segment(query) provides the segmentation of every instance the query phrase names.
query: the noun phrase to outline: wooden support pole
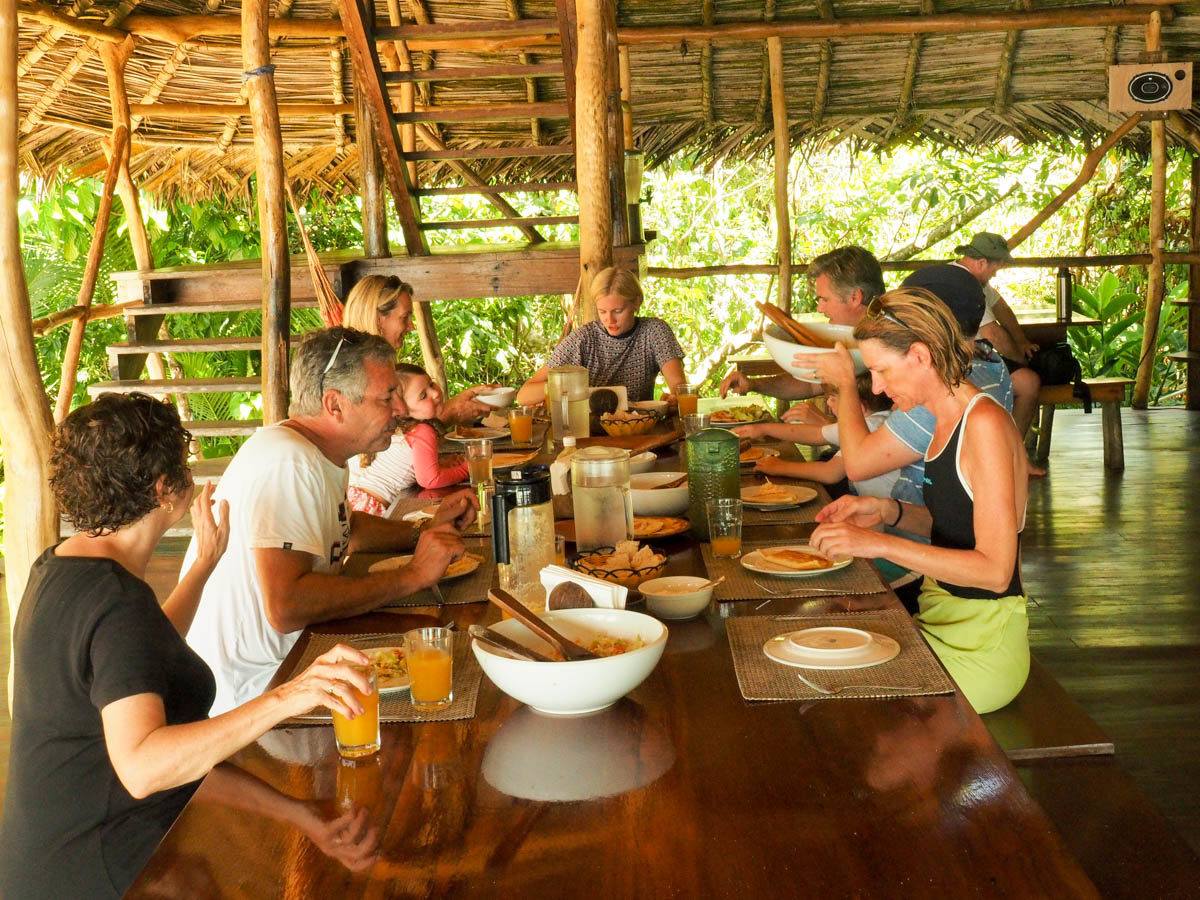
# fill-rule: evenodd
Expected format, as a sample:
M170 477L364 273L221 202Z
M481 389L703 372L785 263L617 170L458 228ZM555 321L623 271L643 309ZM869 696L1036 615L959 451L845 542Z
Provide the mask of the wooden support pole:
M389 74L411 74L415 71L407 43L403 40L393 40L392 45L400 71L393 73L385 73L385 80ZM416 108L416 86L411 82L407 84L401 83L398 101L398 111L404 113L414 112ZM416 135L414 123L404 123L398 126L402 152L407 155L416 149ZM403 23L398 0L386 0L390 24L395 28L401 27ZM409 183L415 187L419 185L419 173L416 161L410 159L406 164ZM430 89L427 85L424 89L427 95ZM372 9L368 14L374 18ZM369 119L364 121L369 128Z
M613 264L613 225L609 174L610 156L607 127L608 106L605 94L607 75L605 25L607 0L576 0L577 32L577 60L575 77L576 155L577 179L579 186L580 248L581 279L578 295L579 325L596 319L595 305L590 291L591 279L599 272Z
M624 172L623 110L621 104L616 10L617 0L603 0L603 15L605 78L605 95L607 103L606 130L607 134L609 191L612 226L612 243L616 246L629 246L629 221Z
M354 92L356 126L355 131L360 163L364 254L368 257L390 257L386 208L385 180L382 161L361 92L356 84Z
M144 301L139 299L121 303L87 307L73 306L32 322L32 332L35 337L40 337L57 328L82 318L89 322L116 317L124 314L127 310L144 305Z
M1151 121L1151 166L1152 172L1149 235L1151 261L1148 268L1147 291L1142 348L1130 405L1136 409L1144 409L1148 406L1149 396L1158 347L1158 331L1165 284L1164 264L1166 171L1166 122L1161 118ZM1146 48L1149 55L1161 51L1161 15L1156 9L1150 16L1145 30Z
M445 397L449 396L443 356L429 302L413 302L413 319L418 336L425 368Z
M778 264L778 292L777 305L790 314L792 281L789 185L788 173L790 158L790 141L788 125L781 38L773 37L767 39L774 137L774 177Z
M129 145L129 131L124 125L118 125L114 135L112 156L106 173L95 221L84 273L75 305L86 310L91 307L105 243L118 176L127 156ZM72 324L61 367L59 389L54 415L55 423L61 423L69 413L78 371L78 366L87 320L86 315L81 315Z
M290 262L287 239L285 177L282 141L267 26L268 0L242 0L242 59L248 82L255 151L259 222L262 245L262 392L264 425L286 419L288 404L288 344L290 329Z
M1192 304L1187 307L1187 349L1193 353L1200 352L1200 310L1194 305L1200 297L1200 263L1192 263L1188 269L1188 298ZM1190 163L1190 186L1191 202L1189 235L1191 253L1200 255L1200 152L1193 151ZM1192 410L1200 410L1200 362L1189 362L1187 368L1187 382L1186 407Z
M1135 113L1123 122L1086 156L1079 174L1073 182L1065 188L1028 222L1007 240L1009 248L1013 249L1026 239L1043 223L1092 178L1100 162L1113 146L1134 128L1141 121L1141 113Z
M5 588L10 623L14 623L32 564L58 538L58 514L49 483L50 440L53 425L39 368L30 323L30 306L22 260L18 205L20 190L18 124L18 20L15 0L0 0L0 432L8 477L5 484L4 531ZM9 699L12 695L11 643L10 639Z
M558 30L562 54L562 62L565 94L568 110L570 133L574 139L576 127L576 73L578 52L577 41L576 0L555 0Z
M631 99L631 67L628 46L619 45L619 67L622 108L623 136L625 150L634 149L635 145Z

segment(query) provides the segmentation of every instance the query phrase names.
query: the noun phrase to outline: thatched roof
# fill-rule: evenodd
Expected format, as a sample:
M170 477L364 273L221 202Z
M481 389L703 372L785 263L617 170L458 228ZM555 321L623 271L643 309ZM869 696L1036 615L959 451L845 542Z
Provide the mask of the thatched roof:
M880 145L923 139L975 146L1010 136L1029 143L1064 137L1092 140L1123 120L1106 109L1108 64L1137 61L1146 44L1140 25L1084 27L783 40L789 118L794 142L850 137ZM686 147L711 155L759 152L771 145L771 115L764 41L675 40L630 44L632 110L638 142L653 162ZM22 161L31 172L101 172L100 141L111 125L106 75L94 44L24 14L20 28ZM274 40L275 81L280 102L328 105L321 115L287 115L282 122L289 174L332 194L355 190L358 175L353 116L329 114L352 101L352 69L343 38L286 36ZM135 120L132 166L135 179L150 191L202 195L246 191L255 164L248 116L181 117L156 115ZM619 0L618 27L681 26L897 15L1003 12L1032 8L1014 0L836 0ZM130 103L242 103L239 37L203 35L179 42L140 35L126 70ZM552 74L534 79L532 92L525 78L432 82L417 98L437 108L527 103L563 105L565 80ZM460 148L531 144L569 144L569 123L554 106L539 106L546 119L444 122L432 126L445 145ZM217 0L77 0L50 8L86 21L118 28L142 18L204 13L237 17L241 5ZM556 18L555 0L404 0L399 7L404 23ZM506 50L411 50L415 68L561 63L561 47L546 39ZM574 163L570 155L472 161L479 174L515 181L570 177ZM1196 58L1200 49L1200 3L1181 3L1163 27L1163 47L1171 60ZM276 0L273 17L331 20L330 2ZM423 185L456 179L444 161L420 162ZM1036 9L1080 7L1080 0L1045 0ZM388 23L388 2L377 0L377 20Z

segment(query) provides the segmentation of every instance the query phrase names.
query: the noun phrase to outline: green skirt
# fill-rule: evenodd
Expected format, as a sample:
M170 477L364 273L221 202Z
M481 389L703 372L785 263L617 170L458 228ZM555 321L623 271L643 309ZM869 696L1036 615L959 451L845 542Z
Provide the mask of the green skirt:
M926 639L972 707L980 714L996 710L1008 704L1024 686L1029 670L1028 622L1025 596L1008 596L996 599L968 599L950 594L933 579L926 576L919 600L919 612L914 619Z

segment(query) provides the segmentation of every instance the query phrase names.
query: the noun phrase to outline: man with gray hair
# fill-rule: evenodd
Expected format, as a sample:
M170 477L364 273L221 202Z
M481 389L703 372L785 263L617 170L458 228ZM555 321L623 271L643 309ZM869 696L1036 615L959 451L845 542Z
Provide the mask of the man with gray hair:
M295 352L291 372L292 398L288 420L259 429L234 456L214 493L214 501L229 500L230 545L207 582L187 639L190 645L206 661L217 679L217 697L210 714L217 715L260 694L304 627L312 623L364 613L433 585L465 549L458 532L474 520L476 505L469 490L445 497L434 520L418 538L409 523L394 522L351 510L346 502L349 457L387 449L399 417L408 414L397 387L394 349L382 338L346 328L331 328L306 334ZM350 551L391 551L414 548L413 560L405 567L356 578L337 575L343 556ZM182 564L185 573L196 556L194 539Z
M871 301L885 291L881 266L871 252L860 246L848 245L817 256L808 264L806 276L817 299L817 310L835 325L855 326L864 315ZM821 394L821 386L801 381L786 373L752 378L735 369L724 378L719 387L722 398L729 392L743 394L751 390L783 399L803 399ZM801 404L786 411L783 417L784 422L804 422L822 424L832 420L822 417L818 420L811 417L811 407L807 404Z

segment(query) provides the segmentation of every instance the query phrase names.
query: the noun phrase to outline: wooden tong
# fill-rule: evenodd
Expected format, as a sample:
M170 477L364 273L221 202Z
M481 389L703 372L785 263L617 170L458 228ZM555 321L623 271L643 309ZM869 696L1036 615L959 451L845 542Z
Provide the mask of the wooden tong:
M759 302L755 304L764 315L781 328L797 342L804 345L821 349L832 349L834 344L819 337L810 331L801 323L797 321L772 304Z

